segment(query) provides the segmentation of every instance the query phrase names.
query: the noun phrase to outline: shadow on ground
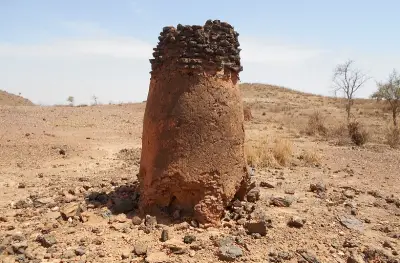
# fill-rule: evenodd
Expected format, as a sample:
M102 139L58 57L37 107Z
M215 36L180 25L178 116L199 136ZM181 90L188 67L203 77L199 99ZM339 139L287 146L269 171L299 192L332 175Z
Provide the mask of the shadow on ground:
M143 219L147 216L140 213L138 205L140 196L139 191L139 186L137 182L119 186L112 191L107 193L105 192L90 192L85 198L86 204L97 209L102 209L102 217L108 218L114 215L125 214L128 219L132 219L134 216ZM157 217L157 222L165 225L178 224L184 221L191 221L185 217L181 217L177 211L173 211L167 207L168 208L160 208L153 212L149 212L148 215ZM105 210L101 208L108 208Z

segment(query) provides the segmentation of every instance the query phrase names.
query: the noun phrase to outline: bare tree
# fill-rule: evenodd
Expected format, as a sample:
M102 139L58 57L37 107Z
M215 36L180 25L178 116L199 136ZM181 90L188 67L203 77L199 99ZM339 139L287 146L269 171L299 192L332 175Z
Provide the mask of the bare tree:
M400 111L400 76L395 69L394 69L390 75L389 76L387 82L381 82L377 83L378 89L372 96L372 98L381 99L385 100L389 105L392 113L393 123L396 128L398 127L397 118L398 114Z
M346 106L347 118L348 124L350 121L351 113L351 109L354 103L354 95L370 78L360 70L353 67L354 61L352 60L347 60L345 63L337 65L334 71L333 81L335 94L338 92L342 92L347 101Z
M93 94L92 98L94 102L93 105L97 105L98 103L98 97L94 95Z

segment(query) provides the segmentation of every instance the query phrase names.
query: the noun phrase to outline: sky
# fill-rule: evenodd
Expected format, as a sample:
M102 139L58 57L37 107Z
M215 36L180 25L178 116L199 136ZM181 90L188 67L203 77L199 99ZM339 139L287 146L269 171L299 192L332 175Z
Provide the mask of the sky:
M350 59L355 60L355 66L369 75L372 79L357 93L357 97L368 97L376 88L376 81L385 80L394 67L400 70L400 33L398 35L400 0L337 0L333 1L313 0L249 0L245 1L219 0L187 1L179 0L58 0L0 0L0 89L26 97L35 103L44 105L65 104L68 96L74 96L76 104L91 103L94 94L100 103L140 102L146 100L150 78L150 59L152 55L152 48L156 46L159 34L164 26L181 24L202 25L210 18L228 22L240 33L241 55L244 71L240 73L241 82L265 83L283 86L301 91L332 96L332 74L336 65Z

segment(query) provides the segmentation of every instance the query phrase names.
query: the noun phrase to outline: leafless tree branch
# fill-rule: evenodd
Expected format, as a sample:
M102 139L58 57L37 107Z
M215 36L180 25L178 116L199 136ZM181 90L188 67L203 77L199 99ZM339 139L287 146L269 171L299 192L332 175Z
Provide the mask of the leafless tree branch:
M360 70L353 67L354 61L352 60L348 60L342 64L337 65L334 71L333 76L333 81L334 89L335 93L341 91L343 92L345 97L347 100L347 104L346 109L348 116L348 122L350 118L351 105L353 104L354 95L370 78Z

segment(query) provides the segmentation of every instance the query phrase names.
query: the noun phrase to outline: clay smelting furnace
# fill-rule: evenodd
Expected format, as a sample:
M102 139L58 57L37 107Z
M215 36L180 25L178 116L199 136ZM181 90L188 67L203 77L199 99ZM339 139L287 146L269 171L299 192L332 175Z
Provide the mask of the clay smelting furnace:
M157 210L177 211L189 214L202 223L218 224L225 208L234 197L242 198L245 194L248 180L244 150L244 121L242 100L238 86L239 72L243 70L240 62L238 34L229 23L208 20L204 26L190 26L164 27L159 37L159 42L153 53L154 59L150 60L152 68L150 85L144 117L140 171L138 176L140 184L140 208L144 213Z

